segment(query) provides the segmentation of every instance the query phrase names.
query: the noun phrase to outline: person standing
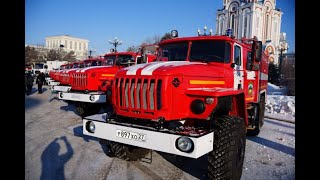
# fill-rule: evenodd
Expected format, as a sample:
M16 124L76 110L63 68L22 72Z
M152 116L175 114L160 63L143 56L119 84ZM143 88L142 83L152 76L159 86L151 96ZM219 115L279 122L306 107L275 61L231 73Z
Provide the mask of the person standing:
M33 78L30 72L28 72L26 76L27 80L27 95L30 95L32 92L32 88L34 79Z
M42 94L42 87L45 81L45 76L43 72L41 72L37 77L36 82L38 85L38 93L41 94Z

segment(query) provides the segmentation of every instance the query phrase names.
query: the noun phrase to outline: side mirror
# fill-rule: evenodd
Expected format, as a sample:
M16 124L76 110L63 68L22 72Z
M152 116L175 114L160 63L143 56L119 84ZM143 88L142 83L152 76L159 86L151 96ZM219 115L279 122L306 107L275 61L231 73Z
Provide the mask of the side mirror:
M252 48L252 59L256 62L260 62L262 57L262 41L253 41Z

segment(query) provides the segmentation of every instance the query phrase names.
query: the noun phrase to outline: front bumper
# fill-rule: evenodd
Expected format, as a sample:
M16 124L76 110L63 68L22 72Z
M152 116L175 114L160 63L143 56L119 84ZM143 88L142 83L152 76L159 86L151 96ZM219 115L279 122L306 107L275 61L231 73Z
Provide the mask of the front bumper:
M115 124L107 123L105 114L95 114L97 115L88 116L83 119L83 133L86 135L117 142L135 146L177 155L194 158L198 158L209 152L213 150L214 133L212 132L199 137L188 137L193 141L194 145L194 149L191 153L182 152L176 148L176 142L177 138L182 137L182 135L170 134L166 132L156 131L149 130L131 127ZM118 130L141 134L145 135L145 141L139 141L122 138L116 135L117 130ZM93 121L95 125L95 132L91 133L86 129L86 125L88 121Z
M60 82L56 81L50 81L49 80L48 85L52 86L56 86L60 84Z
M67 92L71 90L71 86L52 86L49 88L53 91L56 91Z
M82 93L68 92L59 92L58 95L59 99L62 100L66 100L82 102L95 103L105 103L106 101L106 94L97 92L93 92L86 94Z

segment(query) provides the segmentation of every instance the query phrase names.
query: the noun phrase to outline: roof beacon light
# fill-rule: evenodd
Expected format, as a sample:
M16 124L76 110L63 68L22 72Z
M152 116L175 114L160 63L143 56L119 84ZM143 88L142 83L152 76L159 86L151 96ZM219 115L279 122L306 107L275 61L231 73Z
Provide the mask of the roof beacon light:
M172 30L171 32L171 36L174 38L178 37L178 31L176 30Z
M230 28L229 27L226 31L226 36L227 36L231 37L233 34L233 30Z

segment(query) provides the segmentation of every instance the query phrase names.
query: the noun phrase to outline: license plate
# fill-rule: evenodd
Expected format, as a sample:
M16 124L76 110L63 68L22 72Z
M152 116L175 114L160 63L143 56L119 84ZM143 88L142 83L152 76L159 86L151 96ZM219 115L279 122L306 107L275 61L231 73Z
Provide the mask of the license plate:
M147 135L143 134L132 132L121 130L116 130L116 136L122 138L133 140L140 141L144 141L146 140L146 136Z

